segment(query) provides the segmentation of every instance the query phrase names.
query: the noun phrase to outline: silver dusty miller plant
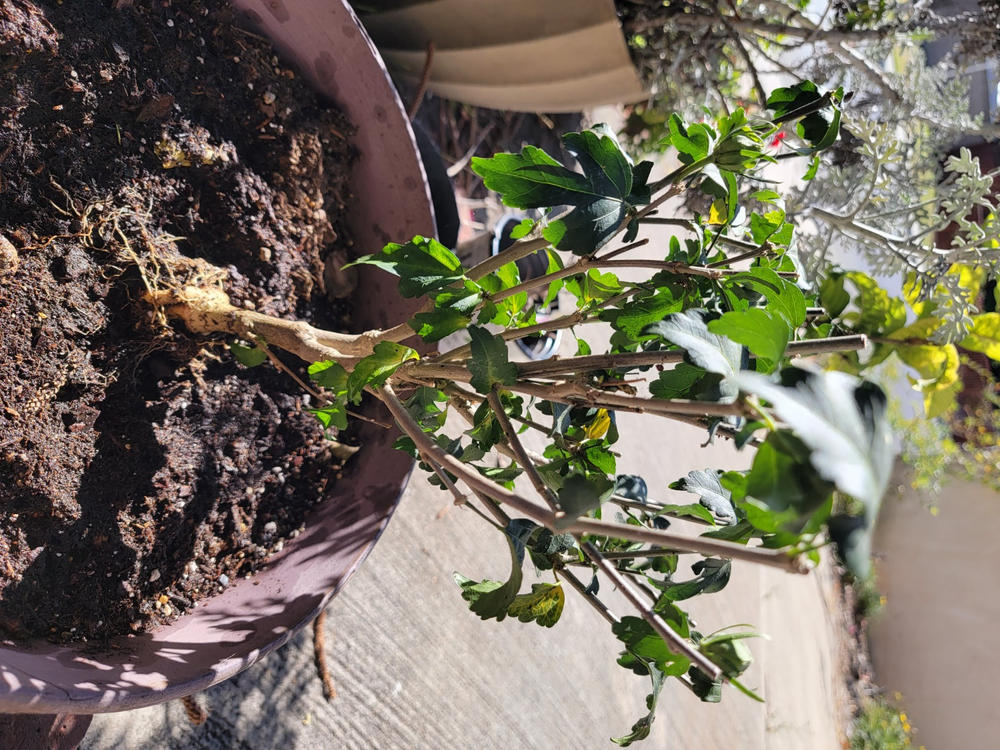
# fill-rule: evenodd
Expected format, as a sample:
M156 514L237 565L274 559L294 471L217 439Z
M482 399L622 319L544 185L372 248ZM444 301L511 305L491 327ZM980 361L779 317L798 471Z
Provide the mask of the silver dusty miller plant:
M942 342L960 340L968 329L970 314L977 311L958 274L948 272L957 264L974 265L992 274L998 269L1000 228L992 216L993 208L990 198L993 182L1000 170L984 173L978 160L964 147L957 156L948 156L940 169L932 155L941 141L921 125L911 121L909 133L902 123L877 122L857 117L845 117L845 127L854 145L847 157L830 164L792 199L795 213L814 219L799 236L798 254L806 275L815 280L829 264L833 247L863 257L877 275L901 277L920 291L921 300L933 300L945 324L935 335Z

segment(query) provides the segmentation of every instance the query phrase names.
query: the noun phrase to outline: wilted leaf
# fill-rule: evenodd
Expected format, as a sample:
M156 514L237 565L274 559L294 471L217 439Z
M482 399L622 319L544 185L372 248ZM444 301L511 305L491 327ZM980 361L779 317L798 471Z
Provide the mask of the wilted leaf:
M532 585L531 593L516 596L508 608L508 615L515 617L522 622L534 621L541 626L551 628L560 618L565 600L565 595L561 584L538 583Z
M508 608L515 598L522 582L522 566L513 541L506 536L511 558L511 573L506 583L487 579L479 582L471 580L457 573L453 574L454 581L462 588L462 597L470 603L470 609L484 620L491 619L502 621L507 615Z
M701 504L716 517L728 524L736 523L737 517L731 501L731 494L729 490L723 487L719 479L719 472L712 470L693 470L687 476L671 484L671 488L689 492L699 495Z
M646 698L647 714L634 723L629 734L619 737L614 737L610 740L621 747L628 747L634 742L645 739L649 736L654 718L659 696L666 676L654 665L650 664L647 669L652 683L652 691Z

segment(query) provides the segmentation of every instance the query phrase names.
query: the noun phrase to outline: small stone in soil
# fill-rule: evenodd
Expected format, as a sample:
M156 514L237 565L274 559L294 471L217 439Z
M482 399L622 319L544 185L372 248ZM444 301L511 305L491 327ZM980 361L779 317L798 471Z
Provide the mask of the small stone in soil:
M218 578L218 582L222 587L228 586L229 582L229 577L225 574L221 574Z
M0 233L0 275L11 273L11 274L17 270L19 263L19 257L16 249L12 243L4 236Z

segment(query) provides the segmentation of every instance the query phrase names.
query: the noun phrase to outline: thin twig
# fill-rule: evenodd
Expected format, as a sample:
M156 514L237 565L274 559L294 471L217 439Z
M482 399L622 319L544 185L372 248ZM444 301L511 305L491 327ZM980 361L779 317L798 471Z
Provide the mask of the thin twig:
M662 530L607 522L589 518L578 518L570 526L558 525L551 511L493 482L442 449L424 432L399 400L391 386L387 383L375 392L385 404L402 430L412 439L420 451L428 454L443 467L460 479L473 490L510 506L523 515L552 530L591 534L672 547L687 552L744 560L795 572L807 572L802 561L779 550L749 547L731 542L702 537L690 537Z
M647 245L650 241L649 238L643 238L629 244L625 245L607 253L598 259L602 261L611 259L631 250Z
M557 501L550 489L546 486L520 440L505 412L502 402L495 386L487 396L488 402L493 411L494 417L500 426L510 448L536 491L553 512L556 519L565 517L565 512L560 509Z
M424 452L420 452L424 462L428 464L441 481L447 490L449 490L453 496L455 505L463 505L467 503L467 496L461 492L443 469L431 458Z
M639 610L642 616L675 652L685 657L713 680L719 679L723 674L720 668L675 631L651 608L649 604L627 579L588 541L581 546L584 552L598 568L608 576L631 604Z
M609 502L624 508L641 510L651 515L660 516L666 516L683 520L702 525L714 526L715 524L703 519L677 513L669 510L665 510L663 506L656 504L643 503L624 498L618 495L612 495Z
M577 374L596 371L681 363L685 356L684 350L664 350L658 351L594 355L551 359L542 361L517 363L519 377L547 377L569 373ZM802 340L789 343L785 351L788 356L804 356L842 351L863 350L867 344L867 338L862 334L845 336Z
M765 243L758 247L747 251L736 256L708 264L708 268L714 268L756 258L765 254L771 249L769 243Z
M566 568L562 568L558 570L558 575L565 580L587 601L591 604L599 614L613 626L618 624L619 620L604 603L593 594L589 593L584 585L576 576L573 572Z
M425 61L414 98L407 112L409 120L413 120L419 110L426 92L430 77L434 57L435 47L433 41L428 41L426 49Z
M612 552L602 552L605 559L613 561L622 560L630 560L636 558L654 558L678 554L678 550L663 548L655 549L644 549L628 551Z
M578 532L648 543L671 548L686 553L696 553L705 555L752 562L782 569L788 572L801 573L808 573L808 567L800 558L791 556L783 550L777 550L758 547L752 547L702 536L698 537L690 537L666 531L646 527L611 523L589 518L579 518L568 528L570 532Z

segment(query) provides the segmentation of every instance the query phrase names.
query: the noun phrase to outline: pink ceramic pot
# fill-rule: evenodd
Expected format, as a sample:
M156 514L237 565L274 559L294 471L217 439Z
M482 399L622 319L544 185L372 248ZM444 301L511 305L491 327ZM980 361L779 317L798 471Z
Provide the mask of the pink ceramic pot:
M144 635L121 638L109 652L94 654L88 648L43 643L0 643L0 713L92 713L128 710L186 696L231 677L281 645L315 617L364 560L387 523L406 482L411 465L409 457L391 448L395 435L364 422L360 431L364 446L324 503L317 507L303 534L285 545L284 551L252 581L242 580L171 625ZM434 218L424 174L406 115L380 58L360 23L343 0L232 0L316 86L339 105L358 128L355 144L361 154L353 183L358 200L352 219L355 241L363 252L374 252L387 241L434 233ZM372 269L362 269L360 281L364 291L354 318L360 327L381 327L398 322L407 310L389 277Z

